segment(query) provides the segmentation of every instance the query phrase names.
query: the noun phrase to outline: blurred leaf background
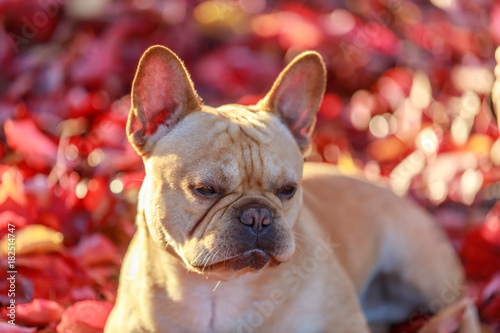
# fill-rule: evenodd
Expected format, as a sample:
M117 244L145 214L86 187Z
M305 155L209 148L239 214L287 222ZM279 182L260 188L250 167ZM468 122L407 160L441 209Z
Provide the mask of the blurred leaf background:
M500 194L500 143L493 102L500 98L500 88L495 84L496 64L494 54L500 39L500 3L486 0L326 0L296 1L274 0L133 0L129 1L93 0L2 0L0 8L0 266L0 331L8 332L7 259L8 224L16 226L16 292L18 332L63 332L72 327L84 332L100 332L115 298L120 261L133 233L136 198L144 173L141 161L127 142L124 130L130 103L129 90L138 61L145 48L158 43L169 47L183 59L204 102L213 106L236 102L251 105L267 92L282 67L301 51L313 49L321 53L328 68L328 85L308 160L336 164L344 173L360 175L389 187L401 195L408 195L435 215L462 258L469 280L469 293L476 301L486 331L500 332L500 207L496 202ZM413 332L419 327L403 323L393 328L393 332Z

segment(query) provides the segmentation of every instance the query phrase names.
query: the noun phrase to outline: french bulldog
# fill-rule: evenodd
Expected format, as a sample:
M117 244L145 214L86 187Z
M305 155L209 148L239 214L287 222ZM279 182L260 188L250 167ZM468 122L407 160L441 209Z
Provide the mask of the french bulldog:
M321 56L315 52L306 52L299 55L283 70L266 96L255 105L247 106L235 104L212 107L203 105L182 62L173 52L162 46L152 46L141 58L132 87L132 105L126 130L130 142L144 161L146 174L139 196L136 231L123 262L116 303L107 322L105 333L143 332L339 332L360 333L410 318L423 309L429 314L461 302L458 333L480 332L474 306L464 300L464 274L453 249L427 213L389 190L362 180L341 175L333 166L303 162L325 88L326 72Z

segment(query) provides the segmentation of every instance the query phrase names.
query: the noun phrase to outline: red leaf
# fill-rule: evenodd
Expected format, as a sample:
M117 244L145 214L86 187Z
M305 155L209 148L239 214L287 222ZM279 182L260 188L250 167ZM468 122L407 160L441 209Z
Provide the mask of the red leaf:
M7 333L34 333L38 330L34 327L24 327L16 325L15 326L6 322L0 322L0 332Z
M483 293L484 303L485 303L481 310L481 315L486 319L492 321L500 322L500 273L492 279L484 289Z
M141 186L143 182L145 175L145 171L143 170L139 170L141 171L131 172L126 174L119 178L123 185L124 190L131 189L139 189Z
M263 98L265 97L265 94L259 94L257 95L245 95L238 100L237 102L238 104L247 105L253 105L257 103Z
M16 279L16 304L30 302L33 298L33 283L30 279L19 274ZM0 261L0 267L3 267L0 270L0 305L6 305L10 304L11 298L8 296L10 287L10 280L6 279L11 276L7 272L8 263L7 258L2 258Z
M9 119L5 122L4 129L8 146L22 155L32 167L42 169L51 166L55 163L57 155L57 146L37 128L33 120L29 119L16 121Z
M482 310L481 313L483 317L489 320L498 322L499 320L500 322L500 295L496 294L490 301L488 301Z
M82 201L84 206L87 211L92 212L96 211L100 207L101 207L108 202L110 192L108 184L106 179L99 177L95 177L88 182L87 187L87 192L85 196Z
M484 239L498 247L500 247L500 202L497 202L487 215L485 223L481 230L482 235Z
M500 43L500 4L496 3L493 7L490 12L491 17L490 24L490 31L493 39L495 43L496 44Z
M73 254L80 259L80 260L84 265L89 266L100 264L111 263L118 263L119 261L118 253L115 245L106 237L98 233L95 234L83 239L74 250Z
M14 225L17 231L18 230L22 228L27 225L27 220L25 216L22 216L15 212L11 210L5 210L7 211L0 212L0 239L1 239L3 235L7 233L9 225Z
M500 270L500 246L493 244L484 238L484 225L480 227L468 232L465 236L464 242L461 251L461 255L468 278L486 279L490 279L494 274Z
M59 254L35 254L37 255L18 256L16 259L16 265L20 276L34 283L34 298L49 298L62 303L68 303L74 301L71 295L71 289L76 286L81 286L89 281L83 269L75 259L70 257Z
M324 97L319 111L318 112L320 116L328 120L334 119L340 115L342 111L343 105L341 98L337 95L332 93L327 93Z
M24 324L37 326L48 325L49 323L58 322L61 318L64 309L59 303L52 301L44 299L34 299L31 303L20 304L16 306L16 320Z
M57 327L57 332L63 333L67 332L78 333L87 333L102 332L109 314L112 310L113 304L104 301L86 300L74 304L66 309L62 316L62 320Z

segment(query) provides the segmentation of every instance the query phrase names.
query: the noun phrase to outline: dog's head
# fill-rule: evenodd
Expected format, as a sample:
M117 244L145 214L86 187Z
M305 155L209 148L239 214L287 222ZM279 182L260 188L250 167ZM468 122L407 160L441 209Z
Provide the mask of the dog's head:
M317 111L324 93L325 81L325 68L320 56L312 51L298 56L284 69L265 98L254 106L226 105L216 108L202 105L185 68L177 56L163 46L154 46L147 50L140 61L132 89L132 108L128 119L127 132L130 141L145 162L146 175L141 192L139 212L144 215L149 233L158 246L178 256L188 268L218 279L228 279L250 271L257 271L289 260L294 253L295 245L292 228L299 215L302 199L301 181L303 162L302 154L307 147Z

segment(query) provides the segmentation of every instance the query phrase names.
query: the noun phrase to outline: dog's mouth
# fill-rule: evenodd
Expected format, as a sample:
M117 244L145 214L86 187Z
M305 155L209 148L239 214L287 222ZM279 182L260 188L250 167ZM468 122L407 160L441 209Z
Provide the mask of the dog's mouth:
M238 271L245 270L257 272L267 266L272 267L277 265L280 263L278 261L262 249L252 249L241 254L209 265L203 266L193 266L203 272L226 271L236 272Z

